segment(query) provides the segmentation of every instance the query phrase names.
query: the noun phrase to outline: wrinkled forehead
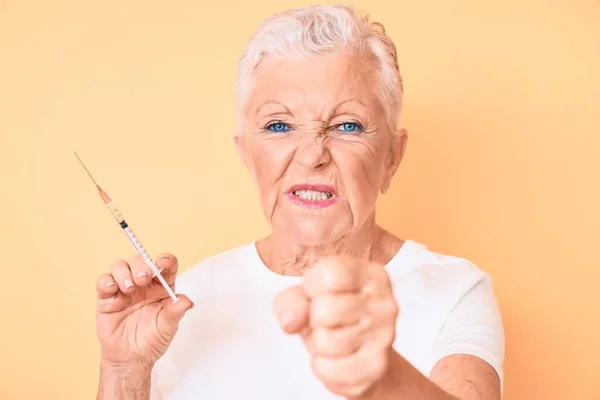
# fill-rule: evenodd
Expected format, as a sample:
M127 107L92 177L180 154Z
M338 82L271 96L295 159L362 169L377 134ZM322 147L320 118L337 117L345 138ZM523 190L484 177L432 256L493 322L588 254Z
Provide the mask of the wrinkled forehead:
M324 117L342 102L345 102L345 108L359 107L372 114L383 114L383 110L376 94L375 68L363 57L338 53L333 53L325 55L307 57L297 56L270 56L265 58L254 72L252 85L253 89L249 94L246 111L247 117L251 118L262 112L267 108L285 107L294 114L310 115L317 118Z

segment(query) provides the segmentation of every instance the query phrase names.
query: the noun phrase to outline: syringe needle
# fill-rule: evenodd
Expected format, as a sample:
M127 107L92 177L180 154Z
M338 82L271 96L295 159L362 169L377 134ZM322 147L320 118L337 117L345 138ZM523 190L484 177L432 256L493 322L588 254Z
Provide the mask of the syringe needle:
M95 185L98 191L100 196L109 209L111 213L124 231L130 241L134 246L145 262L151 269L156 276L175 303L179 300L161 274L162 271L158 268L148 253L139 241L120 212L116 207L109 196L104 191L96 182L95 180L75 151L73 152Z
M75 151L73 151L73 152L88 175L95 185L98 191L100 196L104 202L104 203L108 205L112 201L108 195L104 191L97 183L92 175L85 165Z
M93 182L97 187L99 186L96 182L95 180L87 168L78 155L75 151L73 151L74 155L75 155L86 172Z

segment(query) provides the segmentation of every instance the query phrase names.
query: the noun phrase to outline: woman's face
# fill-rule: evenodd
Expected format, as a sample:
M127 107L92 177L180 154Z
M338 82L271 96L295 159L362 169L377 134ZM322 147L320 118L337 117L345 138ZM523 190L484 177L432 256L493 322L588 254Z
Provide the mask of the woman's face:
M300 245L312 246L327 245L361 229L369 219L373 221L375 202L379 192L387 189L403 153L404 135L396 139L388 129L384 110L373 91L374 71L365 58L341 54L331 54L312 58L266 57L255 72L253 90L248 101L245 114L246 122L243 132L236 136L236 143L241 156L257 185L264 213L276 234Z

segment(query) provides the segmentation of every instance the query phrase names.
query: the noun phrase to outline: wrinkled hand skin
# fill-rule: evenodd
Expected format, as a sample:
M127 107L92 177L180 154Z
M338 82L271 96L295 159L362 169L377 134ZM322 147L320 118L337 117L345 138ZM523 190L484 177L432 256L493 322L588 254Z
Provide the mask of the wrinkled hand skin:
M149 398L151 371L154 364L167 350L178 329L179 323L187 311L193 307L191 300L184 295L180 294L177 302L173 302L157 278L153 278L153 272L140 255L136 255L127 260L119 259L112 263L108 272L100 275L96 283L97 294L96 327L101 349L101 368L97 400L145 400ZM162 271L163 277L174 291L178 267L177 257L168 253L164 253L157 258L157 265Z
M384 380L393 359L397 355L392 347L395 337L395 325L400 310L394 297L390 280L384 266L344 257L322 259L305 273L302 284L290 288L278 294L274 300L274 311L284 331L289 334L300 334L312 359L312 371L330 392L351 399L366 399L378 392L378 387Z

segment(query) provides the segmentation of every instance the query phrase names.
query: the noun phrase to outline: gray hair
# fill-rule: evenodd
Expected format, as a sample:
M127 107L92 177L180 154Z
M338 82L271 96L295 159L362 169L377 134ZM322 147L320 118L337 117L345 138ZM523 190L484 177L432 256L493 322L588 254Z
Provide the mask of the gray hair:
M369 21L369 16L361 16L352 7L341 5L317 5L293 9L274 15L262 22L241 56L238 63L236 97L236 108L239 119L238 123L242 125L243 111L252 88L252 74L259 65L262 59L271 54L286 55L302 55L307 56L320 55L339 50L370 54L374 59L374 66L377 72L375 87L376 94L386 112L390 128L394 130L402 107L403 86L397 59L396 48L392 40L386 35L384 27L378 23Z

